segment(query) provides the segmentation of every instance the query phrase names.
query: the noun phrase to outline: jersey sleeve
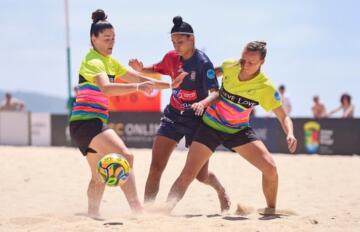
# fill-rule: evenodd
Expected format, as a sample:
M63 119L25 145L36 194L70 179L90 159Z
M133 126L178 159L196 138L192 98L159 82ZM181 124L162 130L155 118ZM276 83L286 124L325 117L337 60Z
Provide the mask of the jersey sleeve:
M124 76L127 72L127 68L122 64L116 61L116 65L115 76L119 76L120 77Z
M219 88L219 84L217 79L216 76L214 67L212 63L210 62L206 62L204 65L204 66L201 73L203 80L205 84L204 86L208 89L217 89Z
M280 94L271 83L267 86L267 90L266 88L265 93L260 102L260 105L268 112L273 110L281 106L282 105L281 101L281 97Z
M236 66L237 64L238 66L238 62L236 60L232 59L228 59L224 61L220 67L223 74L224 76L224 73L228 71L228 69Z
M170 56L169 53L167 53L160 62L153 65L153 69L154 71L164 75L170 75L169 64L170 60Z
M115 61L115 65L116 63L115 70L115 80L117 80L119 78L123 77L128 72L126 67L120 63L116 60Z
M82 64L80 68L80 75L84 77L87 81L92 82L94 82L94 78L99 75L104 74L106 75L106 71L104 63L99 59L93 59L83 63Z

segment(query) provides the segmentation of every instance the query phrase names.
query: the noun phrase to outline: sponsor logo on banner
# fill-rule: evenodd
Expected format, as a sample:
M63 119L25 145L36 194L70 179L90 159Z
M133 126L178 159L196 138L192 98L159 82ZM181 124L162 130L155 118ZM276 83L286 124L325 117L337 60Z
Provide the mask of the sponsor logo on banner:
M331 147L334 143L334 141L333 137L334 131L332 130L321 128L321 127L320 123L313 121L309 121L304 124L304 143L306 151L312 154L320 152L321 153L332 153L332 151Z
M159 126L159 123L134 123L128 122L124 123L120 122L118 123L109 123L109 127L113 129L120 137L122 137L125 142L132 142L145 144L150 143L152 143L154 137Z
M319 139L320 129L320 124L314 121L311 121L304 124L304 142L306 151L310 153L314 153L318 152L320 143Z

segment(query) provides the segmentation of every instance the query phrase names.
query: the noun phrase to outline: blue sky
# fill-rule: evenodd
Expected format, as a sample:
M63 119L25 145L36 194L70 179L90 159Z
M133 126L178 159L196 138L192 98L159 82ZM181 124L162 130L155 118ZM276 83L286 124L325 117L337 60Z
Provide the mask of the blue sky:
M355 116L360 117L360 85L358 68L360 64L360 13L360 3L355 0L336 1L330 0L309 1L268 1L216 0L151 1L109 0L105 1L85 0L69 0L70 14L70 41L71 45L72 83L76 84L79 64L89 48L89 30L91 22L91 12L98 8L104 9L116 31L116 43L113 55L126 65L130 58L139 58L146 64L152 64L160 60L166 52L172 48L169 34L173 16L180 15L193 26L196 37L196 46L206 52L216 66L227 58L238 58L246 42L253 40L265 40L268 44L268 55L262 71L277 85L285 84L293 106L293 116L311 116L312 96L317 93L330 111L339 105L340 94L346 92L352 95L355 106ZM67 97L67 82L65 38L64 0L36 0L32 1L22 0L0 0L0 30L1 36L0 51L2 55L0 59L2 70L0 89L10 91L22 90L49 94L63 97ZM169 90L163 93L163 106L168 102Z

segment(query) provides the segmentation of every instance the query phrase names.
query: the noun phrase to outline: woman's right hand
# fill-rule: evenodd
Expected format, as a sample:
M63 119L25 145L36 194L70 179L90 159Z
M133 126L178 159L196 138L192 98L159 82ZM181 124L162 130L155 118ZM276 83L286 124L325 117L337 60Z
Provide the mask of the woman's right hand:
M136 59L130 59L128 65L133 69L138 72L142 72L142 71L144 67L142 62Z
M138 90L144 92L148 94L152 94L151 93L153 90L155 86L155 83L152 81L144 81L146 82L137 83L138 85Z

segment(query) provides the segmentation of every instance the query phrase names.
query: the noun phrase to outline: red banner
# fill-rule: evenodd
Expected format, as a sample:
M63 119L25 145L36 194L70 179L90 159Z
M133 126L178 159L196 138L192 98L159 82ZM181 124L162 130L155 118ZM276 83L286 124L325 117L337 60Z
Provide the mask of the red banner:
M159 90L155 90L150 94L146 94L142 92L135 92L130 94L119 96L109 97L110 104L109 111L134 112L161 112L161 94ZM149 78L159 79L162 77L158 74L154 74L152 75L146 74ZM117 77L116 82L121 83L125 83L121 79Z

